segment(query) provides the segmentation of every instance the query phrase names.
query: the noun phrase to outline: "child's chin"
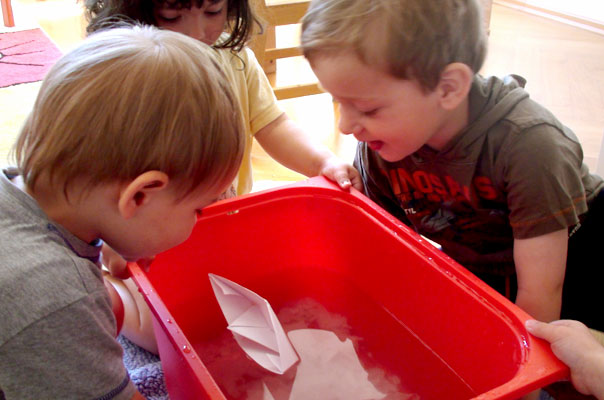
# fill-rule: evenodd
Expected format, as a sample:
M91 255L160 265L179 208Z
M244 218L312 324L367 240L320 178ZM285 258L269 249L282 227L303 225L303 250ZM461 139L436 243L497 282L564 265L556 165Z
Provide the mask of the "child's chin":
M378 151L378 153L383 160L390 162L396 162L401 160L405 157L402 157L398 154L393 154L386 151Z

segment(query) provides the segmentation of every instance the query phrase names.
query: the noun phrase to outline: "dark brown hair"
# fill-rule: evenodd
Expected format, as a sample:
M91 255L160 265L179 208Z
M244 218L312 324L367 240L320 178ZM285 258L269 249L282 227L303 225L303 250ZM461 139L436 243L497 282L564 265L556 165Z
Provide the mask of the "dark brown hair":
M184 8L189 9L194 5L201 8L205 0L84 0L86 17L89 23L86 29L89 33L117 25L124 21L155 26L159 25L154 15L154 10L161 7L176 9ZM252 8L249 0L227 0L227 24L226 29L229 34L228 38L214 45L217 48L227 48L239 52L254 33L254 26L260 29L261 25Z

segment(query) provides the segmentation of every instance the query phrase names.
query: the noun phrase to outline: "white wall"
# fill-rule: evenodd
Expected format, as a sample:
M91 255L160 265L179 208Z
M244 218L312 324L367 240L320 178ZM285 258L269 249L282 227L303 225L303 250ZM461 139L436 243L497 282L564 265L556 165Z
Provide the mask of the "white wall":
M517 0L518 3L523 3L545 9L582 18L604 24L604 1L600 0Z

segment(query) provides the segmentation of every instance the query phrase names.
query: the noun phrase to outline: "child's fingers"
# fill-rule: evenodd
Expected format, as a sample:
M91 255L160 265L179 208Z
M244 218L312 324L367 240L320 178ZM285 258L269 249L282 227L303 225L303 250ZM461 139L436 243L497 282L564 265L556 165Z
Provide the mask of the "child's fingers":
M350 166L349 165L348 173L351 184L354 188L360 191L364 190L363 189L363 185L361 177L359 173L354 167Z
M151 265L155 258L154 255L153 257L145 258L137 260L137 264L146 272L148 272Z
M337 171L333 172L333 170L330 174L326 174L327 177L337 183L342 189L347 190L352 186L349 176L345 171Z
M362 181L360 177L353 177L352 182L352 186L357 190L362 192L363 190L363 185Z
M337 180L338 184L341 188L346 190L350 188L352 185L349 179L345 178L347 179L339 179Z
M353 166L347 164L345 172L341 173L341 179L337 180L342 188L347 189L353 186L356 190L363 191L363 185L361 177L359 173Z
M101 257L102 262L107 268L111 273L111 275L121 279L125 279L129 277L129 273L126 267L128 263L117 252L107 245L103 243Z

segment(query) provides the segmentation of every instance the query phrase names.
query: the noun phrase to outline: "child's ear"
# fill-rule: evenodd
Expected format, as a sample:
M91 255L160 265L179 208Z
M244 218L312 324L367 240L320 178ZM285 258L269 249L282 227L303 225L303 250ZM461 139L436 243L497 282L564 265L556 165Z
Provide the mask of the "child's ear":
M449 110L453 110L462 102L466 99L471 87L474 74L470 67L465 64L457 62L447 65L442 73L436 90L439 91L441 104L444 109Z
M120 214L127 219L135 215L138 210L149 202L153 194L166 188L169 182L169 177L163 172L153 170L145 172L137 177L129 183L122 187L119 194L118 207Z

